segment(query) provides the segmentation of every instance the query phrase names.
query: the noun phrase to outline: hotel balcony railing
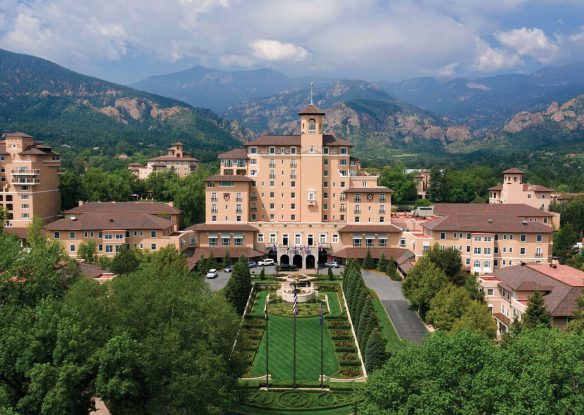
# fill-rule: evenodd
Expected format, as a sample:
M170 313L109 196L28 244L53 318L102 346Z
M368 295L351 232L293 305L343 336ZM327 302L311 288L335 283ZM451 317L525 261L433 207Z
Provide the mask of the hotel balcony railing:
M360 197L355 197L354 200L355 203L360 203L361 201Z
M384 209L380 209L379 212L381 214L385 214L386 212L386 210Z
M291 161L290 166L290 167L295 168L297 167L297 163L295 161Z
M535 254L535 258L543 258L543 253L540 253L536 252Z
M211 200L211 202L218 202L218 198L216 197L212 197Z
M16 169L18 170L13 170L11 171L12 175L38 175L40 174L40 170L38 169Z
M243 199L241 197L237 197L239 198L236 198L236 202L238 203L242 203Z
M18 177L17 175L15 178L14 176L12 183L18 185L35 185L40 183L40 179L36 178Z
M269 164L269 168L275 168L275 161L274 163L270 162Z
M236 213L241 214L242 213L242 209L236 209Z
M354 212L356 214L360 214L361 213L360 209L355 209Z
M257 208L252 206L250 209L253 213L254 212L258 209Z
M290 178L292 179L296 179L297 177L297 175L295 174L290 174Z
M213 209L212 208L211 213L218 213L218 209Z
M269 177L271 179L275 179L276 175L274 174L270 174Z

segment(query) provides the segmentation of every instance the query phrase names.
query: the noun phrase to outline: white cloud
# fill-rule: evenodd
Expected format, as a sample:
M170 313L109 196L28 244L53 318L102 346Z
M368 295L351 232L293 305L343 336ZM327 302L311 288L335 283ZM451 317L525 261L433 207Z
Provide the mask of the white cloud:
M521 65L523 62L517 54L501 49L492 47L480 39L477 39L477 54L474 61L474 68L480 72L493 72L511 68Z
M253 54L257 58L269 61L300 61L305 59L308 55L308 51L302 47L291 43L282 42L275 40L269 40L263 39L250 42L250 47L252 48Z
M504 46L515 51L520 55L525 56L529 56L543 62L547 62L559 50L558 46L551 41L541 29L537 28L529 28L524 27L505 31L500 31L495 34L495 38Z

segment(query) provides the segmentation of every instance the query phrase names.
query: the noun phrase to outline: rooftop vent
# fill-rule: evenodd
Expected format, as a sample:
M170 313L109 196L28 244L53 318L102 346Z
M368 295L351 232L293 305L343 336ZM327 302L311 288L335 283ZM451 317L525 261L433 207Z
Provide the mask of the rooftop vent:
M493 219L491 218L489 218L488 221L488 223L493 223Z
M527 220L522 220L522 224L525 225L529 224L528 223Z
M112 222L114 222L114 220L115 219L111 218L109 220L110 224Z
M77 217L76 216L72 216L69 218L73 221L76 221L77 219Z

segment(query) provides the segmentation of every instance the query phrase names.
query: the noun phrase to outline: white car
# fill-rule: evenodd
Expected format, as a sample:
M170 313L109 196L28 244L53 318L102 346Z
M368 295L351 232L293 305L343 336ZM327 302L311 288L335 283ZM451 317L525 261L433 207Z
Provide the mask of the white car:
M275 263L275 261L273 259L269 258L261 260L258 263L259 266L267 266L274 265Z
M216 269L210 269L206 275L206 278L209 279L213 279L218 277L218 274Z
M330 261L325 264L325 267L330 268L339 268L339 265L337 261Z

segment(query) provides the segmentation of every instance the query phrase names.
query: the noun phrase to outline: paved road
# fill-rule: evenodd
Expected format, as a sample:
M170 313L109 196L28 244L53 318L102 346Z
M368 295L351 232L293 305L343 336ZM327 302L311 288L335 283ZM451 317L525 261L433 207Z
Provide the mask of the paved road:
M387 311L399 337L414 343L420 343L428 332L425 326L419 317L410 307L409 301L404 297L401 286L401 282L394 281L378 273L366 270L362 270L363 277L368 287L376 291L382 303Z

